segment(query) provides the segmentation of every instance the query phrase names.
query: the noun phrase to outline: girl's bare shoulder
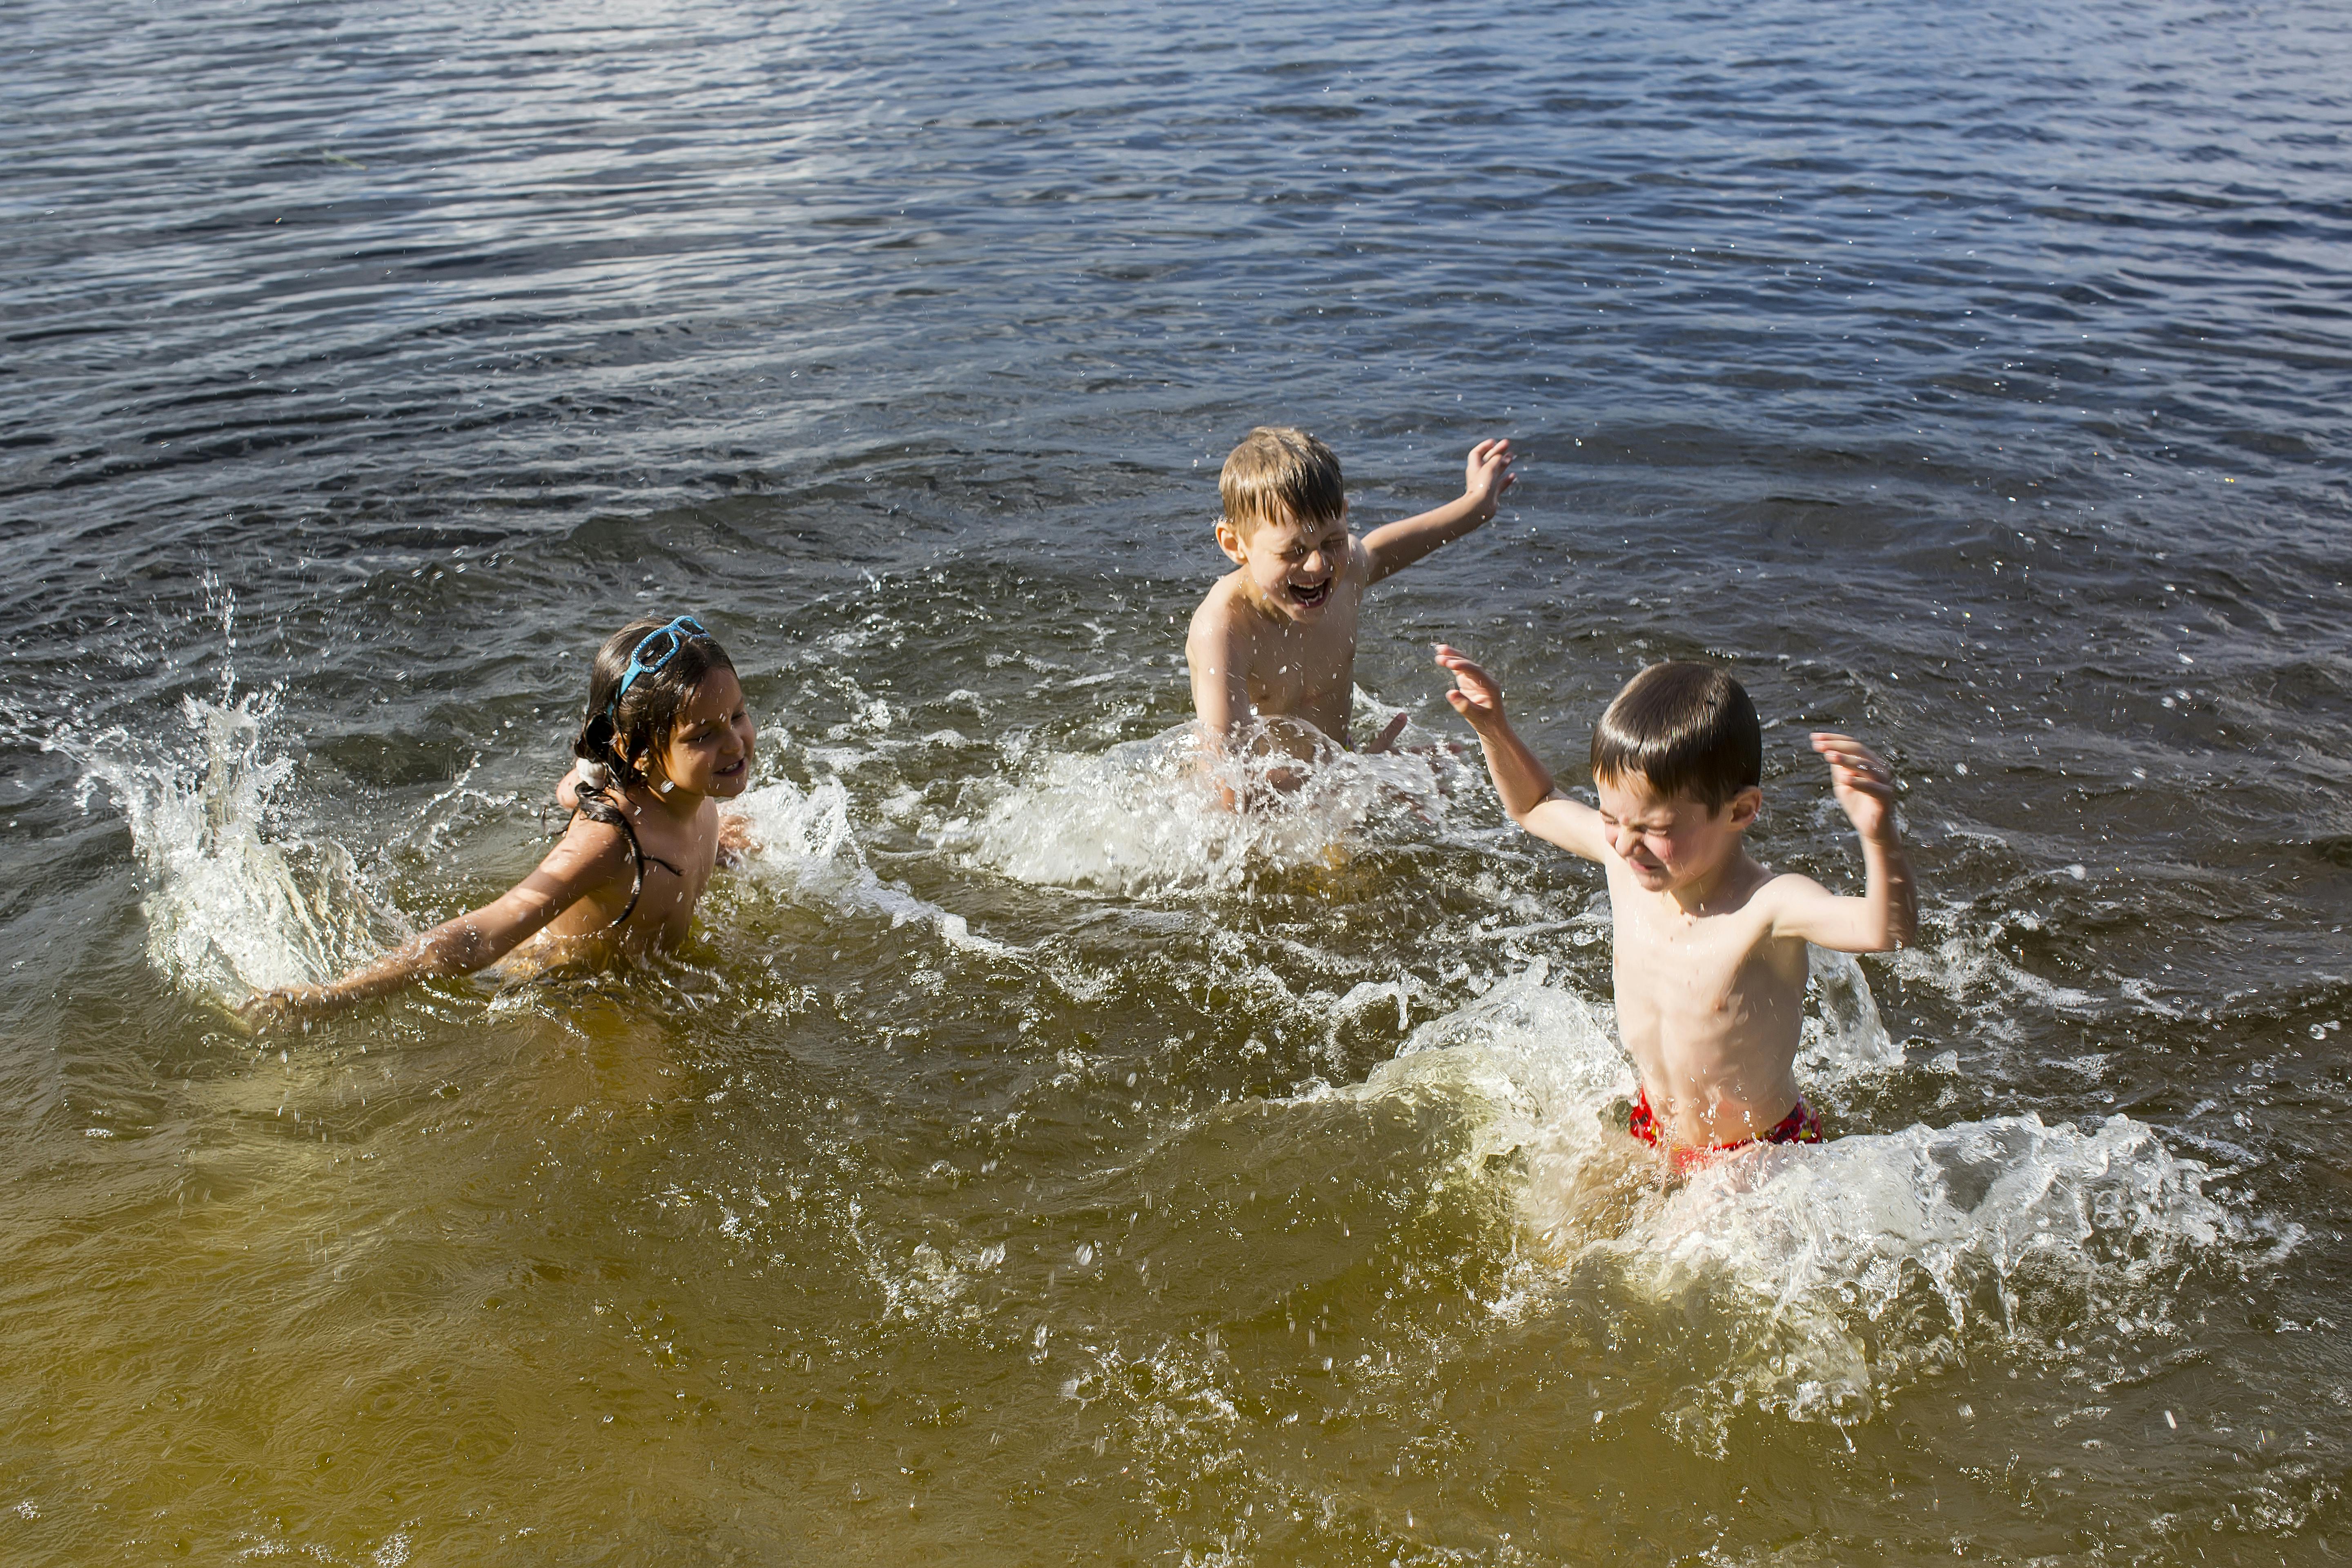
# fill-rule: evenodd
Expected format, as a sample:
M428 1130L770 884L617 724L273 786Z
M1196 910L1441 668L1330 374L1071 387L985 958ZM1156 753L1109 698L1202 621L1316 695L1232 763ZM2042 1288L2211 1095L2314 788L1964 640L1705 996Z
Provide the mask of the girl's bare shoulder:
M629 858L627 830L618 824L601 820L577 810L543 864L551 868L564 868L582 872L604 868L607 866L615 869Z

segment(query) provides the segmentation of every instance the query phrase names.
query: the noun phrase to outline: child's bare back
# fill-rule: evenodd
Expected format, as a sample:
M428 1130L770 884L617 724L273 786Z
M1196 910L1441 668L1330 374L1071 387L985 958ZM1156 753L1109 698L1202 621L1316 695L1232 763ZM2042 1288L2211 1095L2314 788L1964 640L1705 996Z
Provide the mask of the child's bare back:
M1688 662L1652 666L1626 686L1596 727L1591 752L1599 809L1569 799L1508 725L1496 683L1465 657L1441 646L1436 661L1455 676L1449 700L1478 732L1506 811L1524 828L1604 867L1612 913L1614 988L1621 1037L1642 1080L1628 1131L1680 1157L1757 1142L1818 1142L1819 1123L1795 1079L1810 943L1845 952L1883 952L1911 940L1916 899L1894 817L1892 772L1850 736L1816 732L1811 744L1830 763L1833 792L1863 840L1866 894L1840 898L1801 874L1774 874L1748 856L1743 837L1760 811L1760 727L1743 689L1719 668Z
M1513 482L1507 440L1481 441L1468 455L1465 495L1447 506L1377 530L1360 541L1349 532L1339 461L1325 444L1301 430L1264 426L1252 431L1227 459L1220 481L1224 514L1217 528L1218 542L1237 568L1213 586L1192 619L1186 648L1196 710L1204 739L1218 749L1252 718L1297 720L1342 745L1348 745L1359 613L1365 588L1491 520L1502 492Z

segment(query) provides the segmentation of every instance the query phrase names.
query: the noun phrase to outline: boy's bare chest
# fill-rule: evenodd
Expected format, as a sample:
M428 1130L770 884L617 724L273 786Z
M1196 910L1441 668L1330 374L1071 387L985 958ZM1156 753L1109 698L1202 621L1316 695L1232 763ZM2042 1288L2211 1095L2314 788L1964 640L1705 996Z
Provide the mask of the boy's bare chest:
M1645 900L1621 910L1615 922L1613 965L1621 1008L1628 1004L1670 1012L1725 1010L1740 1003L1764 1001L1786 988L1787 954L1778 951L1788 944L1772 938L1760 914L1746 909L1719 915L1692 915L1676 909L1662 910Z
M1252 648L1247 681L1252 702L1262 713L1288 713L1336 693L1352 696L1352 668L1357 642L1356 620L1351 605L1344 616L1335 615L1319 625L1300 628L1282 628L1261 634Z

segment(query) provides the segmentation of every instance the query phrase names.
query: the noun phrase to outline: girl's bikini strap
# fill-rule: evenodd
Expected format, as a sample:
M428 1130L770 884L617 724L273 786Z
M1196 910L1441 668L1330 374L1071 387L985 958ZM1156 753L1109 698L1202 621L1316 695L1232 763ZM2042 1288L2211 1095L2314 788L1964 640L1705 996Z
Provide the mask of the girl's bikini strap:
M684 873L666 860L646 854L625 810L613 806L611 816L593 813L592 819L617 826L623 832L632 854L634 869L632 893L621 914L606 929L616 930L625 925L640 901L644 889L646 868L648 861L683 880ZM590 792L583 788L579 793L584 796ZM604 792L598 790L597 795L602 798Z

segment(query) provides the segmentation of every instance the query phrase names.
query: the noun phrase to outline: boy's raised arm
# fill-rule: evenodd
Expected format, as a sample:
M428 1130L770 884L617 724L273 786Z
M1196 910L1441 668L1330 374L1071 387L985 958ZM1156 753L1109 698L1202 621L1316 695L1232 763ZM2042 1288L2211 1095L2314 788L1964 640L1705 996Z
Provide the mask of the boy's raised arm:
M1435 648L1435 662L1454 676L1456 687L1445 694L1450 703L1479 735L1491 776L1507 816L1523 829L1584 858L1597 861L1603 859L1607 849L1605 832L1598 812L1559 793L1549 771L1517 735L1504 713L1499 686L1486 671L1454 649L1442 643Z
M1510 470L1511 456L1508 439L1489 439L1472 447L1465 467L1465 495L1444 507L1371 531L1363 540L1370 582L1377 582L1484 524L1494 517L1502 493L1516 480Z
M1788 887L1774 922L1778 934L1801 937L1819 946L1849 952L1885 952L1910 944L1916 932L1916 889L1895 823L1892 768L1859 742L1838 732L1815 732L1811 742L1830 764L1833 794L1861 837L1865 867L1865 891L1860 898L1834 895L1805 877L1780 879Z

